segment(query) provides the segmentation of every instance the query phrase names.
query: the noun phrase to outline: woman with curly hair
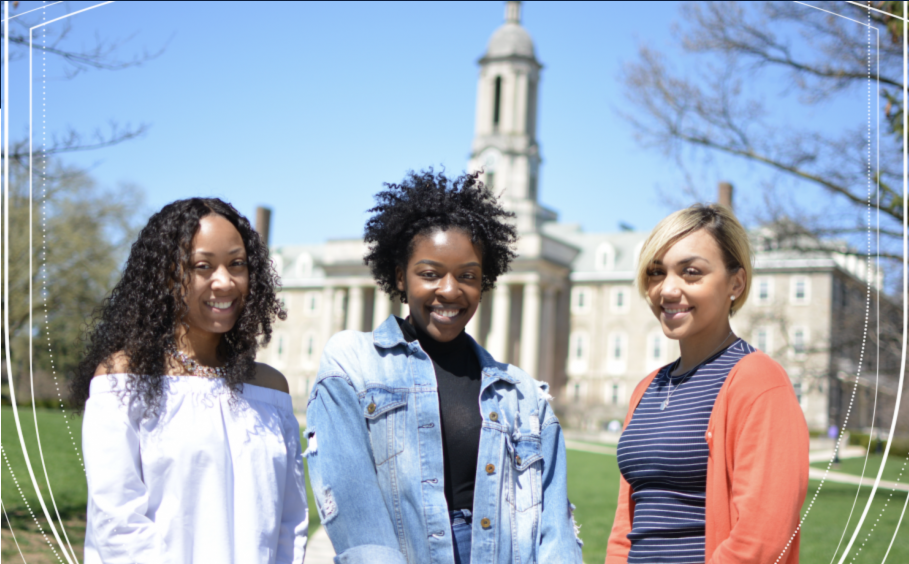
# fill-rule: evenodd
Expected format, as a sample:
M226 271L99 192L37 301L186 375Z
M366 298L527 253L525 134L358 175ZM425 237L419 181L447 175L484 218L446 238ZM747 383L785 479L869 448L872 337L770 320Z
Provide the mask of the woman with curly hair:
M257 346L268 342L275 317L287 317L275 293L279 283L269 259L267 248L244 216L222 200L194 198L173 202L151 217L132 248L122 277L103 304L89 335L86 353L70 388L76 411L83 411L83 456L89 488L84 562L237 562L300 563L303 559L308 521L299 431L283 374L254 360Z
M380 562L392 564L528 562L579 563L582 559L567 497L565 447L559 423L548 403L547 387L516 367L496 361L464 331L482 297L509 268L517 235L507 213L473 173L452 180L431 171L411 174L400 184L387 184L366 226L367 262L381 290L409 305L410 315L405 321L392 315L371 333L343 331L327 342L307 410L308 459L310 478L321 519L338 555L335 561L347 564Z

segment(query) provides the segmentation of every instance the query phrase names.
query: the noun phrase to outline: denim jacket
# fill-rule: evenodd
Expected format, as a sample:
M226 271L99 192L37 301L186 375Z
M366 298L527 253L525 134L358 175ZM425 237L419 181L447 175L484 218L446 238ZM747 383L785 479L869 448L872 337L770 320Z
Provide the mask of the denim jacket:
M454 564L449 512L444 494L441 422L436 378L432 362L417 341L407 342L392 315L373 333L345 331L332 336L323 353L318 377L310 396L307 413L308 467L319 514L336 551L335 563ZM478 406L483 417L474 495L471 563L582 563L581 544L577 537L567 493L565 447L560 425L548 402L547 385L535 381L518 368L495 361L483 348L473 342L483 372Z

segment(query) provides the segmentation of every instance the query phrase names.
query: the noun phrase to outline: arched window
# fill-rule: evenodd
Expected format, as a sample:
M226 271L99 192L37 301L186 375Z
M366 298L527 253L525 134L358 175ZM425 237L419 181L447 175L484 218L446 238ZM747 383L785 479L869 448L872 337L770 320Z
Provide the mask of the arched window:
M493 105L493 127L494 131L497 130L500 122L501 104L502 76L496 76L494 80Z
M307 369L315 369L318 358L318 352L317 348L318 344L317 335L313 332L309 332L303 335L301 351L302 368Z
M608 242L603 242L598 247L595 254L595 269L599 271L609 271L614 270L616 259L616 251L612 244Z
M616 375L623 374L627 371L628 334L624 332L611 332L607 338L607 344L606 371L610 374Z
M303 252L296 259L294 269L294 277L302 279L310 278L312 276L313 264L313 257L308 253Z
M570 335L569 344L568 372L573 375L581 375L586 374L588 366L588 360L590 352L590 342L588 334L582 331L576 331Z

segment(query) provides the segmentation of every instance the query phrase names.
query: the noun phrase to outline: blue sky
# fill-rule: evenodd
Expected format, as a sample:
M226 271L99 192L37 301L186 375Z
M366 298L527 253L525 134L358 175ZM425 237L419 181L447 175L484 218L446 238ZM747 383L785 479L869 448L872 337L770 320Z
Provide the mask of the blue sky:
M87 132L113 121L151 126L145 137L102 150L68 155L66 160L90 168L102 186L114 189L122 183L135 183L146 192L146 214L177 198L209 194L228 199L252 219L257 204L273 207L272 244L316 243L331 238L360 236L373 196L385 182L399 181L408 170L436 166L458 174L466 166L473 130L478 60L491 34L503 21L503 2L375 3L218 3L118 2L76 15L66 45L91 45L95 37L131 39L118 52L125 56L163 48L163 54L139 67L118 71L90 71L65 81L59 61L48 57L46 81L39 61L35 59L35 120L52 132L71 126ZM543 160L539 200L559 212L561 221L579 223L589 232L618 230L619 221L645 231L674 208L666 196L677 193L684 180L674 161L636 143L630 126L616 114L626 105L619 78L622 63L633 58L640 43L662 50L674 44L670 31L678 12L676 3L525 2L522 22L534 39L538 58L544 64L540 94L539 138ZM695 179L711 197L719 180L732 180L742 205L759 201L760 182L768 177L759 167L717 158L708 164L693 164ZM27 133L28 69L25 60L11 65L11 133L14 138ZM867 104L862 95L853 112L837 108L818 109L836 116L831 123L861 124ZM45 9L48 21L98 2L65 2ZM39 2L21 2L18 12L41 6ZM832 121L822 113L801 118Z

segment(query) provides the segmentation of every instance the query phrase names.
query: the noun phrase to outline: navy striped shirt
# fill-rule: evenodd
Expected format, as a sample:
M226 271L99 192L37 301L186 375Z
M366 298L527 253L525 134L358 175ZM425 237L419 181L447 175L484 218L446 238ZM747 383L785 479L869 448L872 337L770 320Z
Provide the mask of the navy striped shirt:
M661 369L645 392L618 444L617 455L619 469L633 490L632 499L635 503L632 528L628 535L631 545L628 560L629 564L654 564L658 563L695 564L705 562L705 500L708 454L705 436L710 416L717 396L731 369L742 358L756 349L740 339L688 372L670 378L670 373L678 361ZM660 408L671 391L666 409Z

